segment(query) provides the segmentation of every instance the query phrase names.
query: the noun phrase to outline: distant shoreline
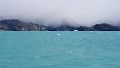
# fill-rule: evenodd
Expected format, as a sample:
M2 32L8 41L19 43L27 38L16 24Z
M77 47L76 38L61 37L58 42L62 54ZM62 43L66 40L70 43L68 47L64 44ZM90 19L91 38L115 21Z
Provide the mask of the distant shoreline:
M26 22L21 21L16 19L4 19L0 21L0 31L120 31L120 26L118 26L120 25L116 26L109 24L106 23L96 24L90 27L84 26L74 27L76 26L67 25L53 26L48 26L37 24Z

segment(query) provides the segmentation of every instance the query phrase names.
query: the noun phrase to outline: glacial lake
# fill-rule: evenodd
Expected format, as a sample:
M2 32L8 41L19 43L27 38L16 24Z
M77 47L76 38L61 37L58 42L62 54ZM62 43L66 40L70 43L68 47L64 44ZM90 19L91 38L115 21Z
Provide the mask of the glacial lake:
M66 32L30 32L7 32L1 31L0 34L0 68L120 68L120 32L115 32L117 31L111 32L99 32L101 31L95 32L91 32L93 31L87 32Z

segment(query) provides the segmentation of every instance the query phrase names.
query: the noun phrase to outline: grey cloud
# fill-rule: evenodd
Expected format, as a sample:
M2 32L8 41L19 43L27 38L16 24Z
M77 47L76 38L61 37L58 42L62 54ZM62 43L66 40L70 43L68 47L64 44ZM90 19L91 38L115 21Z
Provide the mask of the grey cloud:
M70 24L75 24L90 25L95 23L96 22L101 21L105 21L116 22L120 21L120 7L119 9L120 4L120 0L0 0L0 17L9 18L17 18L28 19L39 20L43 19L48 22L52 22L54 21L55 23L51 23L54 24L56 24L56 20L57 21L65 21L63 20L70 21L74 22ZM58 22L57 24L59 24Z

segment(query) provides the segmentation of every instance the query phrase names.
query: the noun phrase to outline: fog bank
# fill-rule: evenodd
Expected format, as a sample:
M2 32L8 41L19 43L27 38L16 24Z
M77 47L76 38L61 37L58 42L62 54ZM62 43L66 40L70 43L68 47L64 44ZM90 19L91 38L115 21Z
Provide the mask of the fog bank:
M24 20L32 21L37 22L37 23L42 21L43 24L61 24L62 21L65 25L66 22L73 25L91 25L97 23L105 22L114 24L119 22L120 20L120 7L119 9L120 4L120 0L0 0L0 17L1 19L6 18L16 18Z

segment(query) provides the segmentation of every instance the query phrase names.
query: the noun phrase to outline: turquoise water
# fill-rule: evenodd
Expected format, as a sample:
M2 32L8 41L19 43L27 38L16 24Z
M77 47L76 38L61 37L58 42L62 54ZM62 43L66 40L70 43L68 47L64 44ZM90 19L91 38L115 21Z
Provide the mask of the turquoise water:
M0 32L0 68L120 68L120 32Z

